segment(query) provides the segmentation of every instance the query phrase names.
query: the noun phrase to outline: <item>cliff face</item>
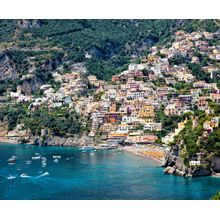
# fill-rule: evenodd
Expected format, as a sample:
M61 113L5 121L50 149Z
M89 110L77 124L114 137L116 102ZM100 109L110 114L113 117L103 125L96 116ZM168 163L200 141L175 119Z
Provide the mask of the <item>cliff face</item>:
M62 146L71 147L78 146L93 145L93 140L89 138L85 135L85 137L83 134L83 136L71 138L65 138L54 136L49 137L45 139L41 138L42 137L37 137L32 140L34 141L29 143L35 145L52 146Z
M9 57L5 51L1 51L0 54L0 80L7 79L16 79L18 78L18 74L15 68L14 67L12 62Z
M52 72L57 69L57 67L63 63L63 58L59 57L51 59L45 59L40 65L40 71L36 72L36 68L37 64L33 61L29 66L28 70L24 72L22 69L18 69L22 66L20 65L16 64L12 57L10 55L10 50L0 51L0 80L16 80L17 86L19 80L19 85L22 93L27 95L31 95L33 93L38 90L41 85L46 83L50 78L51 80L51 72ZM25 58L28 60L29 57Z
M220 158L216 159L213 162L213 166L197 166L189 167L185 165L183 159L179 156L180 150L176 145L170 152L168 152L165 158L164 162L162 166L165 167L164 172L166 174L171 174L188 177L208 176L212 175L213 171L213 169L211 168L220 168L220 162ZM217 163L219 166L219 167L216 166Z
M37 28L41 27L42 23L39 19L28 19L30 20L26 19L21 19L17 21L17 23L18 27L22 29L27 28Z
M215 156L211 158L210 161L211 168L212 168L214 172L219 173L220 173L220 157Z
M93 138L88 137L86 134L78 135L77 135L74 137L61 137L49 135L43 130L41 133L41 136L32 136L28 138L25 142L26 142L33 145L52 146L65 146L69 147L80 146L90 145L94 145L94 141Z

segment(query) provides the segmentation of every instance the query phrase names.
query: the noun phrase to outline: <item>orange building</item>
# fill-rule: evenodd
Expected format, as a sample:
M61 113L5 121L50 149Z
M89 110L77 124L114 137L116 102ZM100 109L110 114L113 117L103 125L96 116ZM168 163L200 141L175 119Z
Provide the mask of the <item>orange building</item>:
M154 108L152 105L147 105L143 106L140 108L139 113L138 113L140 118L153 118L155 117Z

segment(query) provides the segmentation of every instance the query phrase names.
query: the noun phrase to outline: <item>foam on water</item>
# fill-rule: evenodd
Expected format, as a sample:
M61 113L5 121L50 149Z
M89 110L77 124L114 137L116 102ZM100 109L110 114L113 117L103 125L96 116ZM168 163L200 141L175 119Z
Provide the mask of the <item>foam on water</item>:
M10 175L6 178L9 180L15 179L16 177L17 176Z

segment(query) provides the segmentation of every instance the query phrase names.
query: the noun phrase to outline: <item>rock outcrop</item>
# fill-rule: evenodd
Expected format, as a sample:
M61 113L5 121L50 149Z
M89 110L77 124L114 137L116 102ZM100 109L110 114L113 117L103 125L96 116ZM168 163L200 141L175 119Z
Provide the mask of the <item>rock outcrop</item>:
M165 166L164 173L167 174L171 174L188 177L208 176L212 175L213 171L211 167L211 166L206 165L192 166L186 166L184 162L184 161L179 154L180 153L180 149L176 146L172 148L170 152L168 152L162 165L164 168ZM213 160L212 167L216 169L216 173L220 167L220 158L216 158L214 159Z
M28 142L28 143L33 145L52 146L65 146L69 147L80 146L90 145L94 145L94 140L86 135L81 135L83 136L67 137L69 138L54 136L47 136L31 137Z
M43 81L37 77L33 74L29 74L27 75L22 77L21 82L21 84L19 86L19 90L20 90L22 94L29 95L36 91L36 90L40 88L41 85L43 85Z
M17 79L18 77L18 75L16 69L15 69L11 60L9 56L8 56L6 51L0 51L0 80L9 79L9 78L12 79Z
M39 19L19 19L17 22L19 28L23 29L26 28L37 28L41 27L42 23Z
M214 156L210 159L210 164L212 169L213 169L214 172L219 173L220 173L220 157Z

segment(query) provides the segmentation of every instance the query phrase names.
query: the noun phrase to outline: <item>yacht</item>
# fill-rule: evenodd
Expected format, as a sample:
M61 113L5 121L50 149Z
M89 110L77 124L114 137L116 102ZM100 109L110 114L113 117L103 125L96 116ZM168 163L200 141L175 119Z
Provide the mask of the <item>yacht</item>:
M60 156L53 156L53 159L60 159L62 157Z
M41 156L34 156L33 155L32 160L36 160L41 159Z
M14 158L9 158L8 160L8 164L15 164L16 163L16 159Z

